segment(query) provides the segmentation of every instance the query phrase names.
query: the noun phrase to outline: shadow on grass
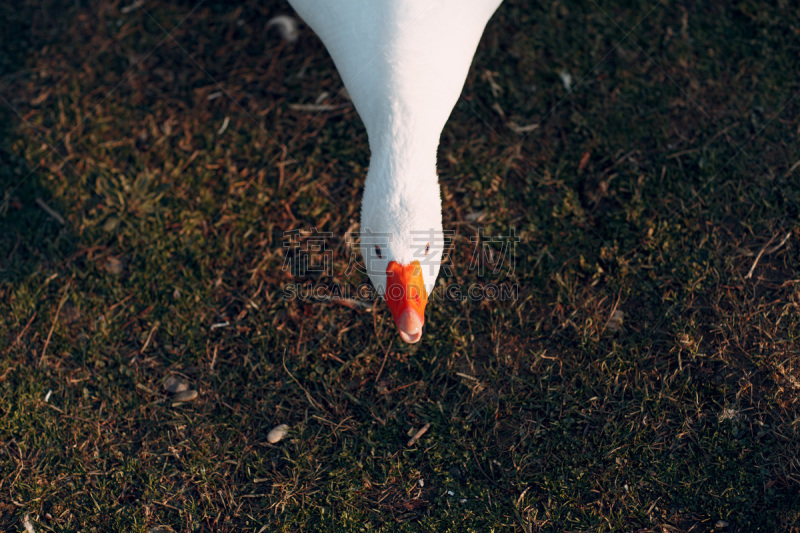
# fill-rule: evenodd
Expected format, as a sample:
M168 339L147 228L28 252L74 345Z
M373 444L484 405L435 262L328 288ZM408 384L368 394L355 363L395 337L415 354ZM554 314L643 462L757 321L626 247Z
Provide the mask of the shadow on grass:
M29 51L43 48L58 38L59 28L69 24L75 10L52 1L39 2L19 1L0 5L0 33L3 37L0 49L0 258L0 282L13 282L26 278L43 267L52 267L74 250L75 241L69 228L62 216L63 210L41 179L45 169L31 167L19 151L25 149L25 143L18 142L17 130L25 120L19 116L15 102L20 96L13 91L15 81L34 74L27 69L26 58Z

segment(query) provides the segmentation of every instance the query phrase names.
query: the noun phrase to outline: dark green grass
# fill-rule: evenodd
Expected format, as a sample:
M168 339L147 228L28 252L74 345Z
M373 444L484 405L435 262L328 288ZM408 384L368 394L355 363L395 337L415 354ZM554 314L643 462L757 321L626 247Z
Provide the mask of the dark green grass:
M446 228L455 230L450 271L440 286L498 283L519 289L515 301L441 301L430 303L422 343L402 346L383 302L370 311L330 302L283 300L286 282L363 283L364 277L346 272L351 252L342 235L357 228L361 187L368 162L366 135L319 40L306 28L293 46L263 28L271 17L291 10L281 2L149 3L124 15L118 3L18 1L0 6L0 454L0 530L22 531L25 515L38 531L799 531L800 527L800 292L800 184L800 84L800 24L790 2L688 3L506 2L487 28L464 91L442 136L439 156ZM293 277L284 270L284 230L313 228L332 233L333 273ZM511 227L520 238L507 269L482 276L468 268L480 226L486 235L507 235ZM160 385L169 374L181 374L200 395L193 403L175 406ZM304 112L291 104L312 104L325 91L333 111ZM273 446L265 435L280 423L290 424L290 436ZM43 211L36 197L65 217L64 226ZM430 430L409 447L409 435L427 423ZM562 71L573 76L570 92L561 81Z

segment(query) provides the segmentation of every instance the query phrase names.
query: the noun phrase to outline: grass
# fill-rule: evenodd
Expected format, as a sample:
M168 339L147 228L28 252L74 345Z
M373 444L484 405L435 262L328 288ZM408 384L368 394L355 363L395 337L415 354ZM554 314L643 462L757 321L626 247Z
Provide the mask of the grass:
M343 235L356 229L368 153L365 132L322 45L306 27L294 45L264 27L272 16L291 12L284 2L162 2L123 12L121 3L17 0L0 9L0 303L0 530L21 531L26 518L35 531L800 531L800 259L799 116L800 26L791 3L557 2L550 5L507 0L486 29L462 96L442 136L439 156L446 228L455 230L450 268L439 289L496 283L518 291L514 301L442 299L430 305L422 342L401 346L384 303L351 308L335 302L283 299L285 284L318 282L357 286L365 277L347 270L351 250ZM330 233L331 272L293 276L285 270L284 231L313 228ZM481 274L468 268L481 227L485 235L506 235L512 227L520 240L502 272ZM169 375L181 376L200 397L177 405L161 386ZM266 433L282 422L291 426L288 438L270 445ZM328 111L302 110L322 95ZM427 423L431 428L411 446L408 437ZM42 202L65 219L63 224L40 207Z

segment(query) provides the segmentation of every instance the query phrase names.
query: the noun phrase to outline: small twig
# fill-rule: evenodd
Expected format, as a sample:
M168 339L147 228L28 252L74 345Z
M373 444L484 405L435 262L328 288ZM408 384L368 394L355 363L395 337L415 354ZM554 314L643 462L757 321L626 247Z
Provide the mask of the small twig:
M304 326L305 322L301 322L300 331L299 331L297 343L295 349L295 354L299 356L300 354L300 348L302 341L304 330ZM285 358L285 353L284 356Z
M506 122L506 126L514 132L518 134L525 134L540 128L540 123L533 123L525 125L519 125L512 121Z
M146 350L149 345L154 334L159 327L160 325L160 321L156 321L152 327L145 342L140 351L140 354L144 354Z
M222 135L226 130L229 124L230 120L228 116L227 115L224 119L222 124L220 128L218 129L217 133L218 135Z
M486 479L496 486L500 485L492 478L487 475L480 463L480 461L475 450L471 449L474 458L477 466Z
M167 503L156 501L154 500L153 503L179 512L182 510L180 509Z
M793 164L785 174L784 177L785 178L789 177L799 166L800 168L800 160L799 160Z
M331 302L332 301L354 310L363 310L367 312L372 312L372 305L362 301L349 298L332 298Z
M665 157L667 160L698 152L702 149L698 148L691 148L693 149L688 149L677 152L670 154Z
M47 338L44 345L40 359L39 364L40 366L43 365L46 356L46 352L59 316L61 309L65 302L68 295L70 285L72 280L68 281L63 295L58 307L52 324Z
M782 247L788 240L791 236L792 232L788 232L784 237L779 244L778 244L772 248L764 252L765 256L773 253Z
M144 4L143 0L137 0L130 4L119 9L122 14L126 14L131 12L143 6Z
M156 392L144 385L140 383L136 383L136 387L145 391L152 395L157 396L161 396Z
M306 112L313 112L336 111L347 108L350 104L333 105L325 104L289 104L289 108L295 111Z
M312 406L324 412L326 411L315 401L306 388L302 386L298 380L293 376L286 366L285 361L286 350L285 348L282 360L283 367L286 372L293 381L303 390Z
M57 212L49 206L40 198L36 196L35 201L45 212L62 225L66 225L65 219Z
M682 151L676 152L665 157L667 160L686 155L693 153L699 152L707 148L718 138L739 125L738 121L730 125L717 132L712 138L705 142L701 148L697 148L687 149Z
M375 380L375 383L378 383L378 381L381 375L388 357L388 354L393 344L394 340L394 338L390 343L388 348L385 351L383 361Z
M219 344L215 345L211 363L209 368L213 371L217 358Z
M706 148L719 137L725 134L732 129L738 127L739 124L738 120L732 124L724 128L718 132L708 141L704 143L703 148Z
M769 245L771 244L774 239L774 235L762 248L757 255L748 273L746 274L745 279L749 279L751 278L756 267L760 259Z
M18 345L25 334L29 328L31 324L35 318L37 314L35 311L27 323L22 330L18 335L15 341L12 345L11 348L12 348Z
M745 279L750 279L752 276L756 267L762 256L766 254L770 254L776 251L782 247L791 236L791 232L786 234L786 235L779 244L768 250L767 247L771 244L775 237L773 236L762 248L757 255L749 271L745 277Z
M377 306L373 306L371 311L373 316L373 325L375 334L375 338L381 348L381 349L385 351L385 349L380 339L380 335L378 330L377 311Z
M414 434L408 442L406 446L413 446L417 441L421 437L427 432L430 427L430 423L426 423L423 427Z
M621 297L621 292L620 290L614 304L610 314L609 318L600 332L601 336L613 321L611 320L618 320L615 324L618 330L621 323L618 317L615 316ZM615 329L613 325L611 329Z

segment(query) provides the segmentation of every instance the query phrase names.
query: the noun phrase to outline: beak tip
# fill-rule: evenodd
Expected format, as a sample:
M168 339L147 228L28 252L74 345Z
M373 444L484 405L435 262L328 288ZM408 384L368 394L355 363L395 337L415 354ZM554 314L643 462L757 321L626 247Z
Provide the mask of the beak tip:
M418 342L421 338L421 331L419 331L414 334L409 334L401 330L399 332L402 340L409 344L414 344Z
M423 322L419 316L412 310L409 309L404 311L397 321L397 324L401 338L406 342L412 344L417 342L421 339Z

